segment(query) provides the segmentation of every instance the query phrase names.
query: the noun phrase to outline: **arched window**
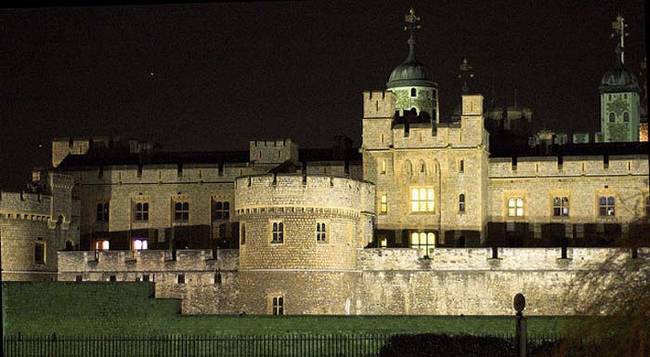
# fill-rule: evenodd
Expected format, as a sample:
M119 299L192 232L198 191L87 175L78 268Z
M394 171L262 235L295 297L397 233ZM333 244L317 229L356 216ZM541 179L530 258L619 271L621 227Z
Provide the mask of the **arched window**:
M411 88L411 97L415 97L417 96L417 92L416 88Z
M614 123L615 121L615 115L612 111L610 114L609 112L609 121L610 123Z
M411 248L417 248L419 257L429 256L433 251L435 244L435 234L431 232L411 232Z
M133 241L133 249L136 250L147 250L148 248L148 241L145 239L138 238Z
M629 114L628 112L624 112L623 115L623 121L625 122L629 122Z
M273 222L272 225L272 243L283 243L283 222Z
M426 165L424 161L420 160L419 165L419 172L422 174L426 174Z
M325 242L326 240L326 223L323 222L323 223L318 222L316 225L316 234L317 242Z
M407 175L410 176L413 174L413 168L412 164L410 160L406 160L404 165L405 169L406 170L404 170Z
M464 211L465 213L465 196L464 194L460 194L459 197L459 212L463 213Z
M382 159L381 159L379 163L379 170L380 174L385 174L386 172L386 161Z

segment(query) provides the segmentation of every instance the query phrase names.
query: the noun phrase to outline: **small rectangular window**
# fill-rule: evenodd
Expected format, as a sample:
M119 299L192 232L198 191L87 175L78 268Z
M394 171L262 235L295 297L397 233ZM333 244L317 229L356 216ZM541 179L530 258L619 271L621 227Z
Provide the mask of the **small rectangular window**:
M569 216L569 202L567 197L554 197L553 200L553 216L556 217L565 217Z
M149 282L150 280L150 275L148 274L143 274L142 277L142 281L145 282Z
M35 264L41 264L41 265L46 263L45 254L45 242L40 238L35 242L34 249L34 260Z
M316 225L316 236L317 242L325 242L327 237L325 236L327 235L326 230L326 223L322 222L318 222Z
M382 158L379 162L379 170L380 174L386 174L386 161L383 159Z
M182 273L181 273L177 275L177 284L185 284L185 275Z
M109 203L107 202L102 202L97 204L96 217L96 221L98 222L102 222L107 223L109 220Z
M382 214L386 214L388 210L387 193L386 195L385 193L380 196L380 203L379 212Z
M464 194L460 194L459 197L459 211L460 213L464 213L465 211L465 196Z
M220 272L216 272L214 279L214 284L217 285L221 285L222 283L222 277Z
M83 282L83 276L81 275L76 275L75 278L75 282Z
M284 227L283 222L279 221L277 222L272 222L272 239L271 243L283 243L284 231Z
M149 206L148 202L140 202L135 204L134 220L137 222L146 222L148 221L149 213Z
M246 240L246 226L244 222L240 222L240 227L239 231L240 235L240 244L243 245L245 244Z
M116 276L114 275L110 275L109 277L109 281L112 282L116 282Z
M225 201L223 202L213 202L213 220L228 220L229 218L229 202Z
M283 296L277 296L272 298L272 314L275 315L284 315L284 301Z
M519 197L516 197L508 199L508 216L511 217L523 217L524 215L524 202L523 198Z
M460 160L459 163L459 173L464 173L464 160Z
M176 202L174 206L174 221L177 222L188 222L189 220L189 203L187 202Z
M599 197L599 216L603 217L614 216L615 216L615 198L612 196L603 196Z

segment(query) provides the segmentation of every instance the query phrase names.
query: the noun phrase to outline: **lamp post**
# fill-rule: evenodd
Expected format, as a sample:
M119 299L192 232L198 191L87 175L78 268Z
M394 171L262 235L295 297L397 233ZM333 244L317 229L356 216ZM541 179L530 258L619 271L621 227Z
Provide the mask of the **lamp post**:
M514 297L513 302L513 306L516 311L516 320L515 343L516 357L526 357L527 330L526 325L526 320L522 312L524 310L526 303L524 295L521 293L517 293Z

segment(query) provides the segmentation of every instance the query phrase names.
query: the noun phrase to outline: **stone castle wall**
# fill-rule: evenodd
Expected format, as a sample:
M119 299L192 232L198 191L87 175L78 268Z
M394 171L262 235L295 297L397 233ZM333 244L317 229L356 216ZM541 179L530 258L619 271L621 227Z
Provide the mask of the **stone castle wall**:
M114 275L117 281L128 280L133 281L148 273L156 283L156 298L182 298L183 314L212 313L228 313L271 314L271 298L278 296L284 297L286 314L301 314L374 315L378 314L501 315L512 313L512 297L521 291L528 298L528 314L535 315L572 314L575 306L563 300L568 288L586 272L597 271L607 274L608 267L603 266L605 261L620 263L635 259L640 262L650 262L650 248L638 248L636 259L629 250L604 248L568 248L564 259L559 248L499 248L497 258L493 258L491 249L456 248L452 249L437 248L429 259L419 258L415 249L358 249L358 267L348 270L309 269L239 270L237 250L219 250L215 260L211 251L179 250L175 261L167 251L117 252L99 252L97 256L87 252L59 252L59 281L74 281L79 274L86 280L108 280ZM178 283L178 274L184 274L185 283ZM214 281L217 271L221 276L220 282Z

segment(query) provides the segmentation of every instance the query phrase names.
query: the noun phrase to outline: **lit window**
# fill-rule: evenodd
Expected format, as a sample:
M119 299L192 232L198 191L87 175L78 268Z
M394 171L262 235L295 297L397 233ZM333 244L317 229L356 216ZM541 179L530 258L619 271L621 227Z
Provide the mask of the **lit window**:
M241 222L240 223L240 231L239 229L240 237L240 244L243 245L245 244L246 238L246 228L245 223Z
M283 222L273 222L272 225L272 243L283 243L283 236L284 234L283 227L284 229Z
M524 215L524 202L523 198L510 198L508 201L508 216L511 217L523 217Z
M318 242L325 242L326 240L326 223L317 223L316 226L316 237Z
M564 217L569 216L569 202L567 197L554 197L553 200L553 216L558 217Z
M214 202L213 205L213 220L228 220L229 218L229 202L225 201L227 202Z
M380 159L380 174L386 174L386 161L382 159L381 161Z
M460 194L459 197L459 212L463 213L464 211L465 213L465 196L464 194Z
M45 242L40 238L35 242L34 249L34 260L35 264L45 264Z
M284 300L282 296L277 296L272 298L272 314L275 315L284 315Z
M415 97L417 96L417 92L416 88L411 88L411 94L410 92L411 97Z
M610 123L614 123L615 121L615 115L612 111L612 113L609 113L609 121Z
M96 221L99 222L105 222L105 223L109 221L109 204L108 202L105 202L97 204Z
M97 251L104 250L109 250L110 245L108 240L99 240L95 242L95 250L99 250Z
M136 203L135 208L135 221L141 222L145 222L148 221L149 208L149 204L145 202L146 203Z
M615 198L611 196L605 197L606 196L603 196L599 197L599 215L604 217L607 216L615 216Z
M387 247L387 238L383 237L379 239L379 243L380 247L384 248Z
M623 115L623 121L625 122L629 122L629 114L628 112L624 112Z
M147 250L148 248L148 241L145 239L135 239L133 242L133 249L136 250Z
M188 222L189 220L189 203L187 202L176 202L175 205L175 213L174 218L175 222Z
M434 208L434 192L432 188L411 188L411 212L433 212Z
M419 257L428 256L433 253L433 251L435 244L435 234L431 232L413 232L411 235L411 248L417 248Z
M380 197L380 210L379 208L380 213L385 214L387 213L388 209L387 194L382 194Z

